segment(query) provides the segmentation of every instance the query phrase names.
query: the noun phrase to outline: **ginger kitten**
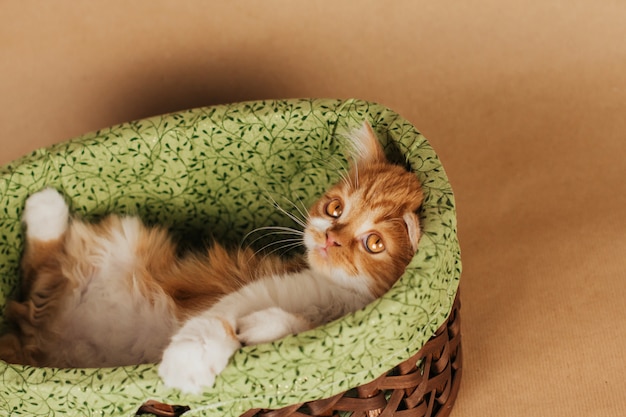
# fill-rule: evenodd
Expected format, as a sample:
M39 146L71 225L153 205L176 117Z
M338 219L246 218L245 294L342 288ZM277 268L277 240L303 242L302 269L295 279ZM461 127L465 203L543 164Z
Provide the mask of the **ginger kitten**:
M178 254L176 245L164 228L146 226L136 217L110 216L95 225L70 216L66 202L56 190L45 189L28 198L23 216L26 229L26 244L22 262L21 300L10 302L6 314L13 327L11 332L0 337L0 359L13 363L61 367L104 367L163 361L158 370L166 385L192 393L211 386L234 352L243 345L267 342L323 324L363 307L386 292L400 276L417 249L420 233L417 211L423 200L421 187L415 175L388 162L370 126L366 124L348 136L355 147L354 161L348 174L329 190L310 208L303 236L306 262L256 254L249 249L229 251L216 244L202 253Z

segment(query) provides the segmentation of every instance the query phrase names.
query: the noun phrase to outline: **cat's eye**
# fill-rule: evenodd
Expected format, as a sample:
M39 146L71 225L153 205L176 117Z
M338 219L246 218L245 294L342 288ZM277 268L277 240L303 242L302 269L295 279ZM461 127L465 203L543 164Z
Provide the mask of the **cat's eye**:
M325 213L331 217L336 218L338 218L342 215L343 211L343 207L341 201L338 199L333 199L326 205L325 209Z
M376 233L372 233L367 236L364 241L364 246L367 251L373 254L381 253L385 250L385 246L383 241L381 237Z

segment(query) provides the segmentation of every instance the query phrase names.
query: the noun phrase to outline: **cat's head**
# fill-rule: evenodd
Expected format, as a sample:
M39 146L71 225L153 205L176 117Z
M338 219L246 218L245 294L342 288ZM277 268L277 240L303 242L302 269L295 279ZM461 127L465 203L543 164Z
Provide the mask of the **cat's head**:
M384 152L370 125L366 123L362 128L351 133L349 137L354 146L354 160L346 177L331 188L311 207L304 237L309 265L341 285L362 292L368 292L376 297L385 293L401 275L417 249L420 233L419 219L416 213L423 200L422 189L416 176L400 166L390 163L385 156Z

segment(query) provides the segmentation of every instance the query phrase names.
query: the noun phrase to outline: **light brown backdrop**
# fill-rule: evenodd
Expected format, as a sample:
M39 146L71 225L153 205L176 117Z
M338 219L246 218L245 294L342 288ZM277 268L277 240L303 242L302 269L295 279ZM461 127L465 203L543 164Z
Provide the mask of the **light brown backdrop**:
M442 159L456 191L464 266L462 279L464 370L461 392L452 416L586 415L591 416L626 416L625 381L626 207L626 5L623 1L561 0L477 0L472 2L392 1L191 1L138 0L132 1L0 1L0 163L5 163L34 149L119 122L196 106L252 99L298 97L354 97L381 102L408 118L428 137Z

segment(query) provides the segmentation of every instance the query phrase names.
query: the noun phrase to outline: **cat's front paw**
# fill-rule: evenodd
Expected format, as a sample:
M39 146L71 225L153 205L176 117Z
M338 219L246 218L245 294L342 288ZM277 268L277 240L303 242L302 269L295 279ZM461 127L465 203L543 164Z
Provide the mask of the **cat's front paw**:
M274 341L291 334L295 334L312 328L311 324L303 318L277 307L271 307L269 308L257 311L238 319L237 324L237 332L239 340L246 345L252 345Z
M159 367L159 374L166 386L172 388L176 388L188 393L199 393L203 387L209 387L213 386L218 370L211 366L210 354L201 343L192 341L187 341L180 343L172 343L164 352L162 361Z
M200 393L203 388L209 388L213 386L217 375L226 367L231 356L240 346L239 342L225 330L225 326L219 320L216 327L212 320L205 324L209 327L194 332L194 325L187 329L183 328L174 338L164 352L158 372L164 383L167 387L179 389L184 392L195 394Z
M69 215L69 209L65 200L61 194L52 188L46 188L32 195L26 200L24 212L22 218L26 226L27 237L35 240L46 241L58 239L64 234L68 227Z

